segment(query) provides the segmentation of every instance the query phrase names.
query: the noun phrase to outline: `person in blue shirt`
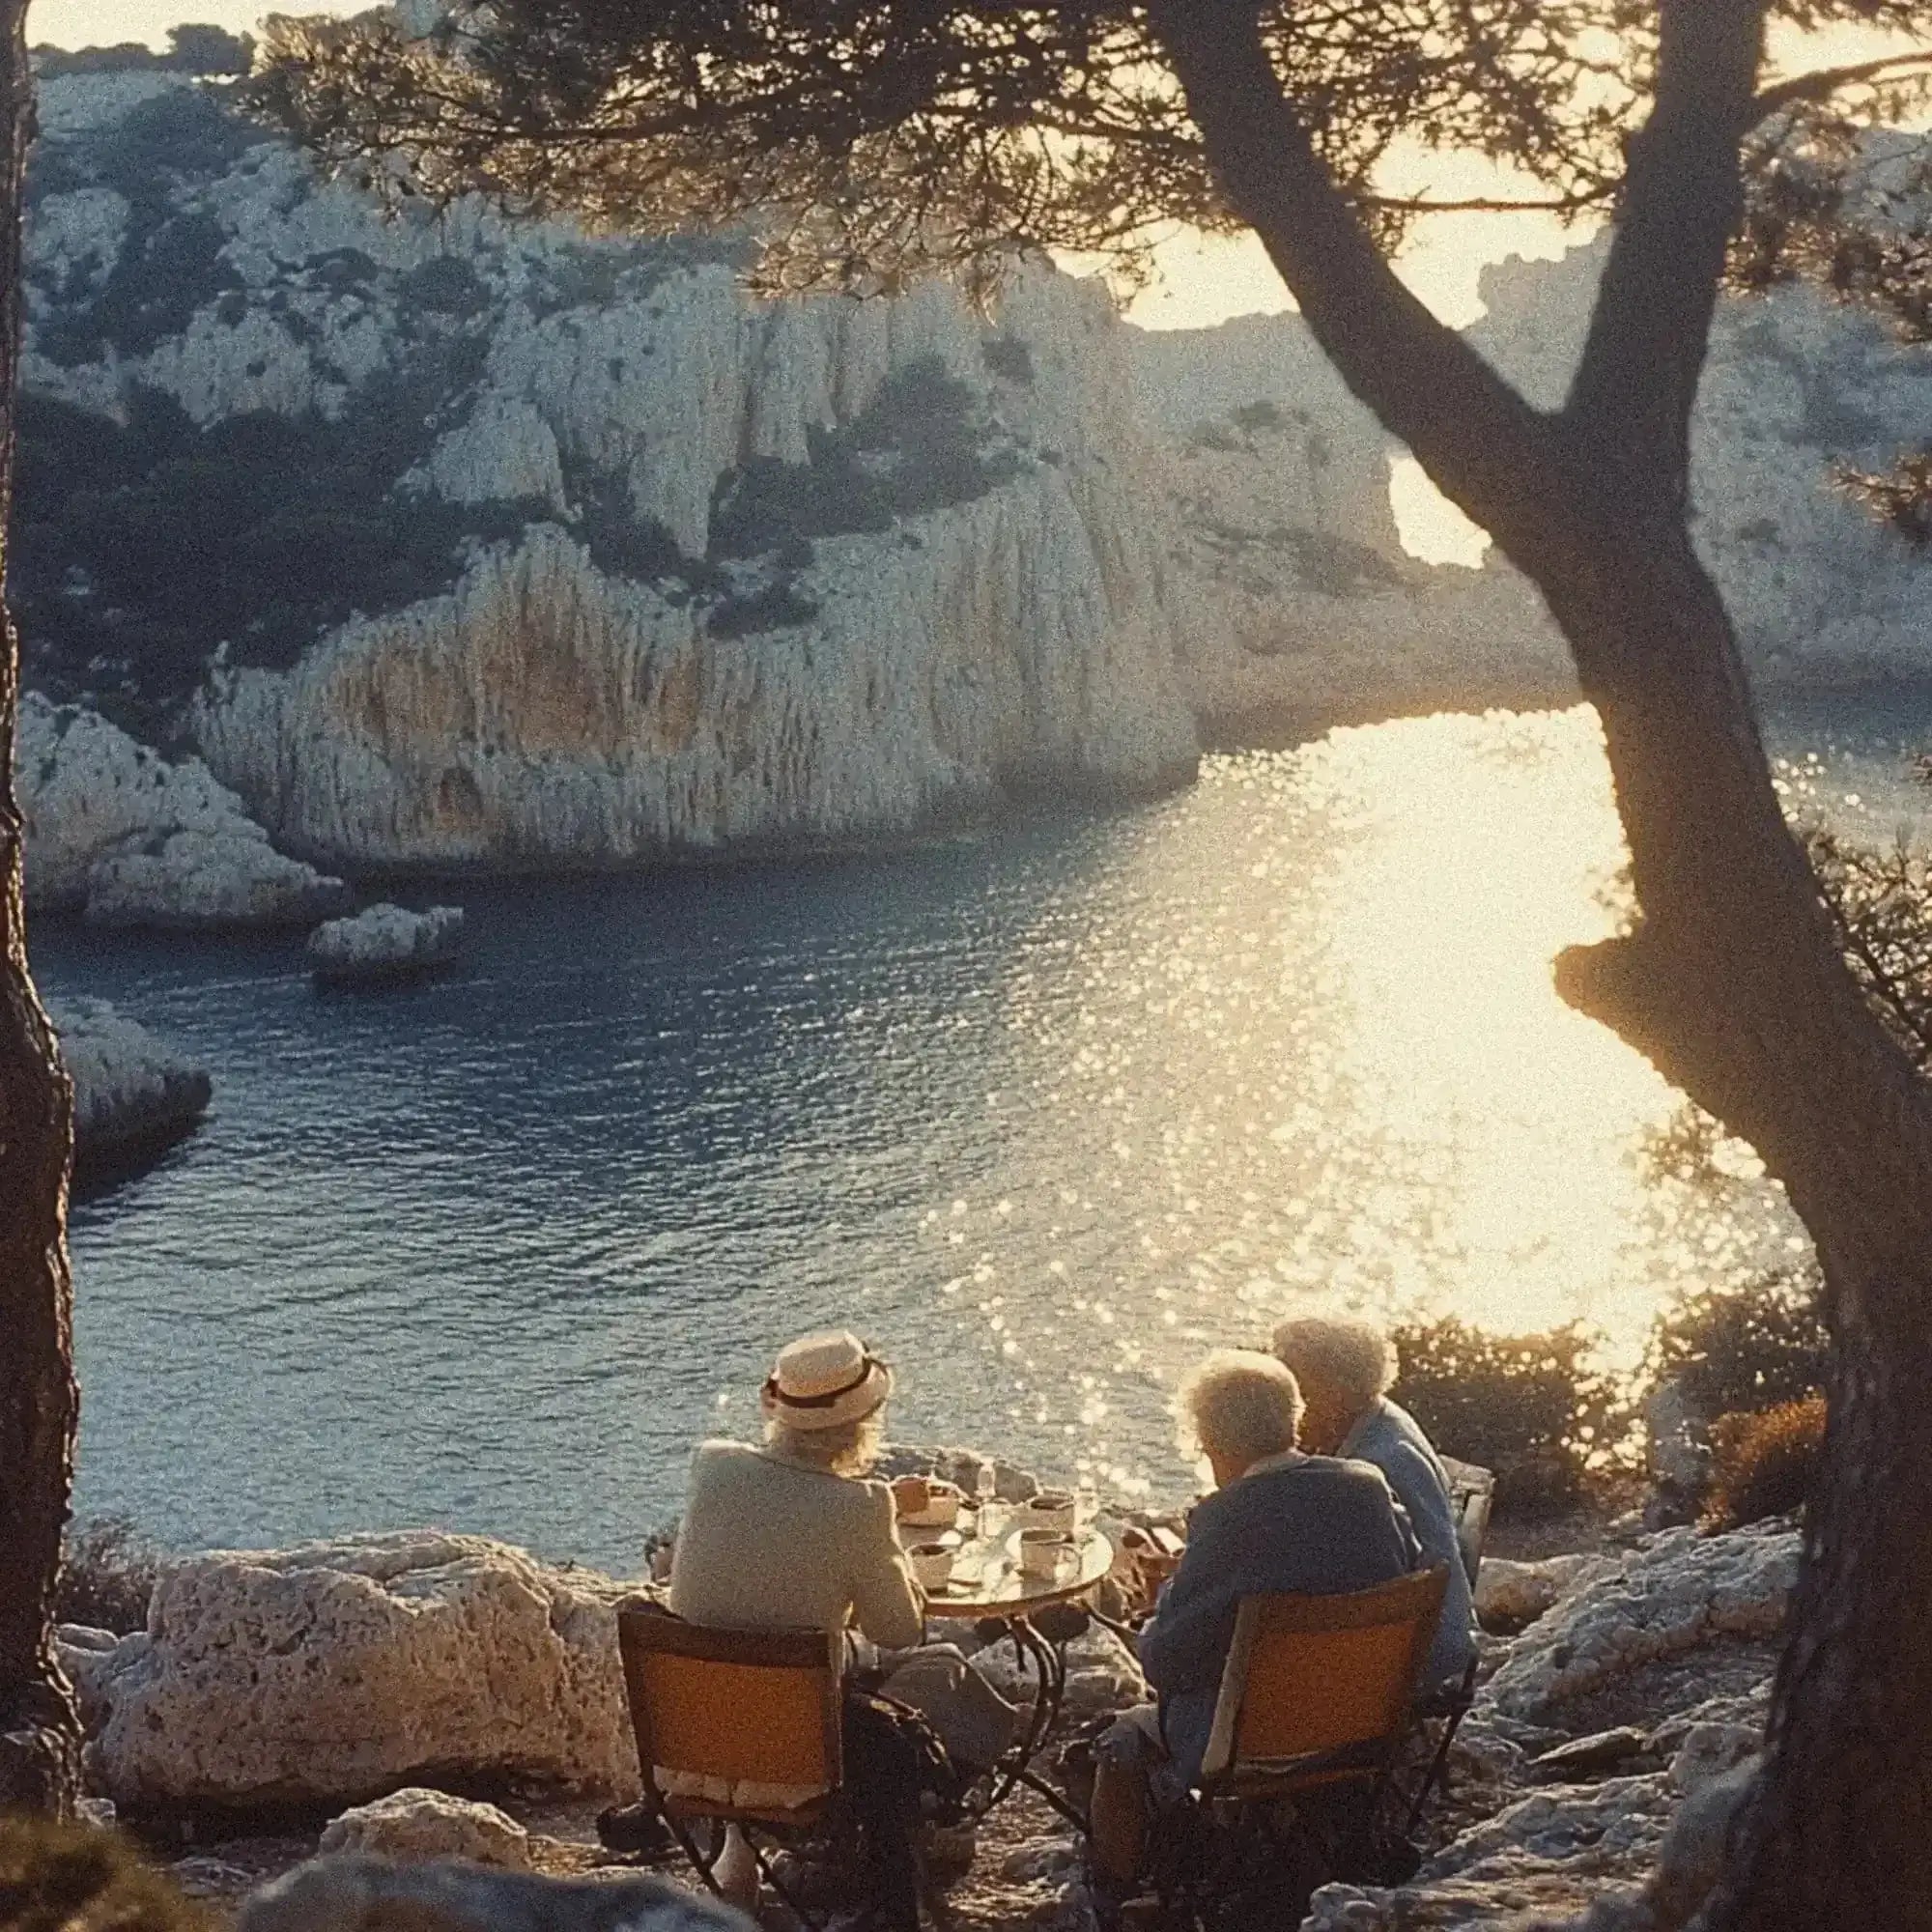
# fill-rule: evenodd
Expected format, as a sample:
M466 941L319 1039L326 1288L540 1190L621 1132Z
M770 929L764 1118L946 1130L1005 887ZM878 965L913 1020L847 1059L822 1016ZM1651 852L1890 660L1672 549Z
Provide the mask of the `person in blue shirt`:
M1179 1402L1184 1450L1207 1458L1216 1487L1192 1512L1185 1550L1138 1643L1141 1667L1159 1701L1118 1719L1096 1747L1091 1847L1097 1909L1127 1895L1138 1876L1152 1810L1198 1779L1241 1598L1262 1593L1336 1594L1372 1588L1418 1568L1418 1548L1380 1472L1368 1464L1305 1454L1296 1445L1303 1403L1293 1376L1277 1358L1258 1353L1224 1350L1208 1357L1183 1383Z
M1369 1463L1380 1471L1403 1509L1421 1547L1423 1565L1445 1564L1449 1575L1441 1614L1421 1687L1424 1697L1459 1684L1477 1652L1471 1584L1460 1550L1450 1479L1439 1457L1415 1419L1387 1396L1399 1371L1396 1352L1384 1331L1370 1321L1333 1316L1312 1316L1286 1321L1273 1331L1272 1351L1293 1375L1302 1395L1301 1442L1315 1454Z

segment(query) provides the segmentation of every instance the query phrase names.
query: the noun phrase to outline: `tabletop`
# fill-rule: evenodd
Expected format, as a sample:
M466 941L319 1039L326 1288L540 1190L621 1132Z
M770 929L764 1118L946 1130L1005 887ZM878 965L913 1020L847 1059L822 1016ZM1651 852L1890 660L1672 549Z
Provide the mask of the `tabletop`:
M1115 1557L1112 1543L1103 1533L1091 1527L1073 1532L1051 1573L1029 1574L1020 1568L1018 1551L1020 1529L1012 1526L990 1540L958 1532L952 1577L946 1584L925 1590L928 1618L943 1619L1022 1614L1082 1596L1109 1574ZM932 1532L906 1527L905 1540L941 1539Z

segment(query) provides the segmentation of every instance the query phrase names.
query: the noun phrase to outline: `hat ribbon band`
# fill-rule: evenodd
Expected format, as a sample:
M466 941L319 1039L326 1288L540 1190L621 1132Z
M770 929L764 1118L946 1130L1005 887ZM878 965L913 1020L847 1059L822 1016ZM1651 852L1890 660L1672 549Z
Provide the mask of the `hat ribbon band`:
M783 1390L776 1375L769 1378L765 1386L767 1394L774 1400L789 1407L806 1408L828 1408L866 1385L875 1369L885 1366L874 1357L867 1353L858 1374L851 1381L824 1394L807 1397L788 1394Z

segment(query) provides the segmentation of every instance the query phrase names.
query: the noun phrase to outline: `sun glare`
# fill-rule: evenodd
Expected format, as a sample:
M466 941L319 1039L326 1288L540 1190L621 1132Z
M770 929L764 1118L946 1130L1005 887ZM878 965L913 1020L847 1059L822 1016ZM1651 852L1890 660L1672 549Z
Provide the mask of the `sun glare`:
M1415 458L1406 454L1390 458L1389 498L1403 547L1407 554L1431 564L1480 568L1492 544L1489 535L1441 494Z

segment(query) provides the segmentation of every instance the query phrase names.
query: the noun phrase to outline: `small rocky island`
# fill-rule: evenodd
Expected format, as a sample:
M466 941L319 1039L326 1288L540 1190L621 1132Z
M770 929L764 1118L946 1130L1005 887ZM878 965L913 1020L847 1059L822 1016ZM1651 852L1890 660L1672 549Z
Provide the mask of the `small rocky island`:
M103 1000L71 996L50 1011L74 1090L74 1179L83 1189L111 1183L144 1168L197 1127L211 1104L213 1087L209 1072Z
M465 916L461 908L440 904L416 914L391 902L380 902L354 916L328 921L311 933L305 952L318 986L369 990L414 983L447 970L455 962Z

